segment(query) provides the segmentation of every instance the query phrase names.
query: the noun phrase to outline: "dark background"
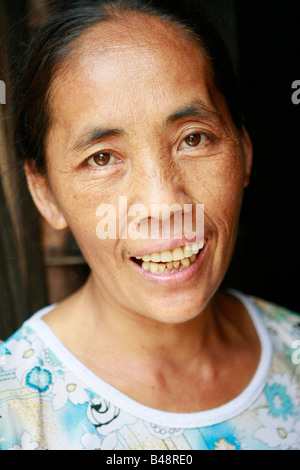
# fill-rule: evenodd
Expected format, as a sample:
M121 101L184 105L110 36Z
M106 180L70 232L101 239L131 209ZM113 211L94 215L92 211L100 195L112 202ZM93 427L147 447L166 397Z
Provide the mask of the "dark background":
M300 302L298 292L300 286L299 211L300 199L300 105L293 104L291 98L293 91L291 85L296 80L300 80L300 2L288 0L284 2L243 0L220 0L200 1L215 22L230 50L239 78L246 93L245 122L254 147L253 167L250 185L246 190L241 215L240 230L235 253L230 269L224 281L224 286L230 286L280 304L300 313Z
M254 145L254 164L250 186L246 189L241 221L241 233L229 278L231 284L245 292L260 296L300 312L300 306L298 290L300 286L299 263L299 219L300 129L300 105L294 105L291 100L291 84L300 77L300 2L242 1L238 0L234 2L236 27L236 36L239 58L239 71L242 82L248 94L248 103L246 109L246 124Z
M242 0L198 0L221 32L228 46L247 96L245 111L245 122L254 146L254 162L250 186L246 189L236 250L229 272L223 285L239 289L248 294L253 294L300 312L299 289L299 199L300 106L292 103L292 83L300 78L300 2L288 0L281 2ZM83 281L87 271L78 260L78 252L68 237L64 237L65 251L59 259L66 264L59 267L53 246L47 253L39 248L39 220L33 213L34 209L25 196L24 187L20 186L18 197L24 229L20 237L24 246L23 263L23 283L18 281L18 289L12 286L13 271L7 276L7 267L11 261L7 256L9 249L0 251L0 307L1 313L0 338L4 338L20 325L23 320L52 299L49 291L67 278L71 283L71 290ZM9 90L13 88L15 77L14 58L18 57L29 37L28 25L34 28L47 13L47 1L27 0L0 0L2 42L2 58L0 64L0 79L6 79L8 70L10 77ZM45 271L56 265L53 286L49 288L51 277ZM17 263L20 258L15 255L15 280L19 277ZM12 236L6 236L2 229L1 237L7 238L3 246L12 240ZM5 219L5 225L8 230L9 220ZM61 3L73 3L69 0ZM3 55L3 43L6 49ZM17 300L15 292L19 292Z

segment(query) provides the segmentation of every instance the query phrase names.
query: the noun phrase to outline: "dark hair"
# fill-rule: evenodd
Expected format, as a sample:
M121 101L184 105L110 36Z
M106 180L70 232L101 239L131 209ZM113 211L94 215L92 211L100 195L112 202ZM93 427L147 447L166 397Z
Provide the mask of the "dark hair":
M236 129L240 132L242 125L239 88L229 54L222 40L210 22L193 6L182 1L178 4L167 0L154 0L146 2L142 0L98 0L86 2L74 3L67 9L54 11L45 23L35 34L24 57L25 64L20 74L20 80L16 87L15 108L15 140L19 158L22 163L29 159L33 159L38 169L46 173L45 150L45 141L49 125L49 107L48 90L56 71L74 47L74 42L86 29L99 23L111 20L117 20L126 14L141 13L159 17L175 24L198 40L205 50L211 62L215 85L224 97Z

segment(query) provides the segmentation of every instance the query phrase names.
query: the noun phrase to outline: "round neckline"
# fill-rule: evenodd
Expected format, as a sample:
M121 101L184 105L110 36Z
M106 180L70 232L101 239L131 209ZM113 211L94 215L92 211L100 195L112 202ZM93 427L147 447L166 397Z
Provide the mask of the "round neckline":
M30 326L43 341L46 347L50 348L63 365L83 382L92 391L124 412L154 424L170 428L187 428L211 426L233 418L251 406L261 393L267 381L272 358L272 347L269 335L256 307L248 297L236 290L231 289L227 291L239 299L245 307L255 327L261 346L261 355L256 371L246 388L236 397L228 402L216 408L197 412L185 413L177 413L154 409L134 400L103 380L90 370L66 348L50 327L43 321L42 317L51 310L55 308L56 304L45 307L33 315L30 319L25 322L26 326Z

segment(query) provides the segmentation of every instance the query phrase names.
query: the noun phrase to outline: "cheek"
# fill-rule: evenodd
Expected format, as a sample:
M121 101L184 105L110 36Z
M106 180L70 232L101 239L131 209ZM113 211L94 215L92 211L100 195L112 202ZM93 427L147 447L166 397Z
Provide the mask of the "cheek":
M97 243L96 228L97 222L96 218L97 202L97 195L87 192L81 187L77 187L72 180L72 176L68 177L62 177L60 176L55 178L52 177L51 182L52 189L56 199L57 204L65 219L81 250L84 251L84 247L93 247L94 250Z
M222 154L221 156L210 160L196 163L188 171L190 182L190 187L193 187L194 195L198 203L204 204L204 209L206 216L214 222L218 219L223 221L227 225L231 225L236 223L238 218L244 190L244 166L241 158L237 157L225 158Z
M103 239L100 238L97 232L100 221L107 220L107 213L100 215L97 210L101 204L107 204L111 207L118 208L118 195L116 191L104 191L99 180L95 182L77 181L71 176L62 178L60 173L59 177L52 179L52 187L55 192L58 204L79 247L84 257L91 268L100 264L105 272L113 264L121 261L114 256L116 249L117 237L119 229L118 224L118 217L111 216L109 228L115 227L116 237ZM107 232L107 227L104 223L104 231ZM116 215L119 215L116 209Z

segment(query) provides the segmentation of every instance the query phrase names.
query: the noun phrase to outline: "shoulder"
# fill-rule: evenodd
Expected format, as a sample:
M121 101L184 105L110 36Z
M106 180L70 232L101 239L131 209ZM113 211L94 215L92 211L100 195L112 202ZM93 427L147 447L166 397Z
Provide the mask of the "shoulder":
M0 342L0 371L7 370L10 368L13 369L19 364L29 364L33 359L36 360L39 356L43 354L44 345L39 335L36 331L36 327L42 316L54 308L54 304L43 308L38 311L27 320L23 324L19 329L3 342Z
M272 349L272 359L266 381L261 394L249 409L255 412L257 429L252 434L259 444L265 445L269 448L281 450L299 449L300 421L300 316L295 312L274 303L248 295L248 299L257 312L265 327L265 333L271 341Z
M287 360L294 365L300 364L300 315L293 311L284 307L257 297L249 296L249 299L256 308L266 327L272 340L273 345L276 351L284 355Z
M0 404L10 399L10 395L16 398L16 390L18 395L29 394L34 391L41 392L45 392L49 387L52 382L51 372L47 365L53 363L60 366L60 361L54 356L49 345L45 343L39 332L40 317L53 307L49 306L39 311L23 324L16 332L0 345Z
M52 383L52 377L50 369L45 364L45 357L47 353L47 349L39 337L34 330L34 317L28 321L20 328L13 335L0 345L0 450L25 448L28 449L35 449L37 445L35 441L30 439L31 433L27 431L30 426L34 429L34 422L38 422L38 413L41 395L49 389Z
M264 326L265 333L268 337L267 341L271 344L272 352L272 357L271 366L269 372L269 382L275 380L277 386L280 382L280 387L284 387L286 390L297 389L297 395L300 391L300 315L293 311L272 302L267 301L257 297L249 296L247 298L255 309ZM300 401L298 405L300 408Z
M32 326L32 319L24 323L16 332L0 345L0 371L2 372L10 370L14 370L22 363L27 364L30 362L40 354L43 348L43 344L35 332Z
M0 346L0 450L15 449L24 449L29 450L55 448L72 448L72 439L73 427L68 433L65 425L64 417L74 420L76 415L82 420L85 413L82 406L83 402L88 407L89 395L80 379L69 371L63 362L64 358L56 351L46 324L44 330L40 312L38 312Z
M275 321L279 326L279 324L283 325L285 323L291 324L292 326L296 326L300 335L300 314L275 303L253 296L248 296L249 299L266 318Z
M25 322L23 326L4 342L0 345L0 408L13 399L14 401L17 397L22 400L31 395L33 391L41 391L46 389L51 379L49 375L48 382L43 374L43 379L41 382L41 373L43 368L45 352L45 348L42 341L31 326L31 322Z

